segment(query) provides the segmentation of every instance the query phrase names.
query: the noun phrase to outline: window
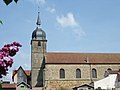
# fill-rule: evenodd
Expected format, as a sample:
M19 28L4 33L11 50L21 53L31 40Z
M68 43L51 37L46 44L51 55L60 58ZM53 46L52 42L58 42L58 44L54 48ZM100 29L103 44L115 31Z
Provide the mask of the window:
M24 73L21 67L18 71L17 82L18 83L22 82L24 79L25 78Z
M24 90L24 86L21 86L21 90Z
M60 78L65 78L65 70L64 69L60 69Z
M38 45L39 46L41 46L41 42L39 40Z
M76 69L76 78L81 78L81 70L80 69Z
M95 68L93 68L92 71L92 78L97 78L97 72Z
M109 72L113 70L110 68L107 69L108 73Z

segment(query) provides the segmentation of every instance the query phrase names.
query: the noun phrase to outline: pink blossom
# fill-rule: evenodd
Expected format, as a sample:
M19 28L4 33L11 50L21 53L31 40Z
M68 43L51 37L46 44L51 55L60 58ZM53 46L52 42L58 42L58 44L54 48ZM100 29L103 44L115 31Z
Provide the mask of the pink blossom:
M7 75L8 71L7 73L8 69L8 67L12 67L13 61L12 57L16 55L16 51L17 53L19 51L19 47L23 46L17 42L12 42L14 43L4 45L4 47L0 49L0 77L1 79L3 75Z

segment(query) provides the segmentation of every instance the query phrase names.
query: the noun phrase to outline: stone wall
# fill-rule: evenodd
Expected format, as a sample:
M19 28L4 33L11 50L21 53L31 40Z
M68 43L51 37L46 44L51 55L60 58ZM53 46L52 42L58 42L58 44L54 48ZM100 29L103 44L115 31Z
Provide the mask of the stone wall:
M50 90L51 87L53 89L51 90L55 89L55 90L61 87L68 88L68 90L69 90L74 87L77 86L78 86L85 83L88 84L92 81L100 80L100 79L104 78L104 74L107 69L110 68L113 70L118 70L120 67L120 65L118 64L46 64L45 75L45 80L46 90ZM59 75L59 71L62 67L65 71L65 78L60 79ZM97 78L91 78L91 71L94 67L97 71ZM81 78L76 78L76 70L78 67L81 71Z
M63 88L67 90L72 90L72 88L75 88L73 87L78 86L82 84L89 83L90 83L90 82L89 78L88 80L86 79L83 79L79 80L58 80L46 81L45 90L60 90L58 89Z
M32 85L30 86L35 87L43 87L43 73L44 65L43 67L44 61L44 55L46 52L46 42L48 41L44 40L31 40L31 70L32 68L31 72L32 70L31 75L31 83ZM37 44L40 43L40 45Z

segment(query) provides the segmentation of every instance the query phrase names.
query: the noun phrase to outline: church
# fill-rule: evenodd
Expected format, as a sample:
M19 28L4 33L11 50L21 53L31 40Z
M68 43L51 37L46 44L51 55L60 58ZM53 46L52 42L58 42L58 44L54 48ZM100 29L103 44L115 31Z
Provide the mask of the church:
M70 52L66 53L62 52L47 52L47 43L46 34L42 28L41 27L41 23L39 15L39 12L36 25L37 23L36 29L32 32L31 47L31 86L33 90L63 90L60 88L63 88L65 90L73 90L73 88L78 86L86 84L89 85L94 83L94 82L104 78L108 75L108 71L115 70L119 70L120 68L120 53L80 53Z

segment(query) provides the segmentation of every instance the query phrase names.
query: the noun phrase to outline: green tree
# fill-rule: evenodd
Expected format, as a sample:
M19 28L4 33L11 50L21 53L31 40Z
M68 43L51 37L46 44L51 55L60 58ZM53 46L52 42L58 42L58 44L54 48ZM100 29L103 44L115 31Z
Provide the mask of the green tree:
M95 90L102 90L101 87L99 87Z
M2 84L0 80L0 90L2 90Z

